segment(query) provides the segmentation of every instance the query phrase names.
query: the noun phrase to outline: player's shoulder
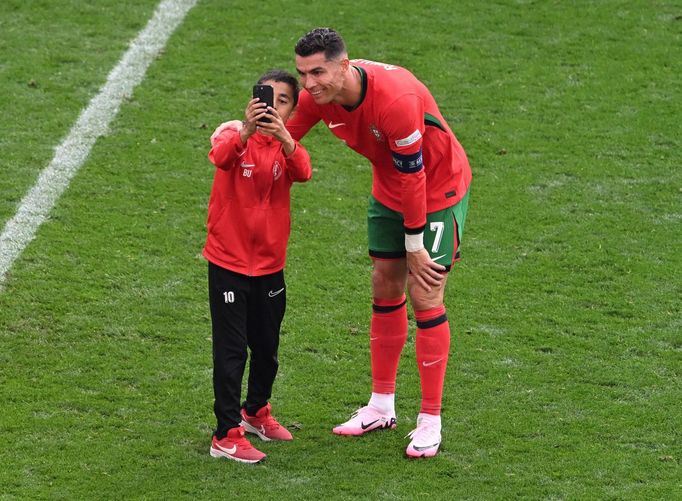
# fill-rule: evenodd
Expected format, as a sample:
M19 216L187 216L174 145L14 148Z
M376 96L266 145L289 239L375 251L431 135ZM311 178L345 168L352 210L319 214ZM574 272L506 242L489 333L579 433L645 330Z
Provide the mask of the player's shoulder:
M368 71L373 72L377 70L380 70L388 72L399 71L407 71L406 69L401 67L397 65L365 59L353 59L349 62L354 65L359 66Z
M367 80L367 96L371 103L371 109L375 115L375 119L380 121L385 120L393 121L398 117L402 117L411 110L420 107L416 102L420 100L420 93L416 91L416 79L407 69L391 64L362 59L353 60L353 64L365 71Z
M413 74L408 70L402 67L392 64L362 59L354 59L352 64L364 70L370 83L369 86L370 92L376 97L384 96L392 101L405 94L412 94L416 93L419 86L419 82Z
M379 88L390 87L395 89L395 87L410 86L411 82L415 79L414 75L408 70L402 67L392 64L364 59L354 59L350 63L362 69L366 74L368 79L372 81L375 87Z

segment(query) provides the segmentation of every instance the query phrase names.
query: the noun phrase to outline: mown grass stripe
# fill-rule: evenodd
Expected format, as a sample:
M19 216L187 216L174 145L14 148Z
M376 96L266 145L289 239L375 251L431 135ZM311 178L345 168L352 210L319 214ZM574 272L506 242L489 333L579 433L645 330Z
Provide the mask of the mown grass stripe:
M143 79L147 69L163 48L170 36L181 23L188 12L195 5L197 0L164 0L157 7L153 16L145 27L131 43L123 57L110 73L104 86L83 111L65 139L57 148L51 162L41 173L36 183L23 198L15 215L7 223L0 237L0 288L4 284L7 274L14 262L34 237L39 227L48 217L51 210L89 154L97 138L105 134L112 119L117 115L122 101L131 95L133 90Z

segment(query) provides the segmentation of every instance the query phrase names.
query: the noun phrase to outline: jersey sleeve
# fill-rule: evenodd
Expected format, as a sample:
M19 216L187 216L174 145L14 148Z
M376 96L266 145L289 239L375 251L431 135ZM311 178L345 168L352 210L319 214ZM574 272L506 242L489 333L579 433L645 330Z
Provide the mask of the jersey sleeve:
M295 149L290 156L285 157L286 167L286 171L288 176L292 182L304 182L309 180L312 176L312 167L310 157L306 149L296 140L296 145Z
M239 131L232 128L227 128L219 132L212 140L213 145L208 154L209 160L218 168L226 170L232 167L237 159L241 157L246 152L246 146L242 144Z
M422 149L424 129L424 105L422 100L418 95L407 94L394 101L384 114L384 127L392 157L394 166L399 173L400 183L399 189L406 235L423 233L426 223L426 177L423 164Z
M303 136L321 119L317 106L310 95L305 89L300 92L299 99L294 114L286 123L286 127L295 141L300 141Z

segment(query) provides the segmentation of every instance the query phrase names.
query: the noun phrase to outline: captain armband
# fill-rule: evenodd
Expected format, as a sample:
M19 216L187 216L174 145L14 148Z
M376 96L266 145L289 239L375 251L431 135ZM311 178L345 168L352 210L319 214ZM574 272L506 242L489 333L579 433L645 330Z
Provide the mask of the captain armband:
M393 151L391 151L394 166L399 171L403 173L415 173L419 171L423 168L423 164L422 149L420 148L416 153L404 155Z

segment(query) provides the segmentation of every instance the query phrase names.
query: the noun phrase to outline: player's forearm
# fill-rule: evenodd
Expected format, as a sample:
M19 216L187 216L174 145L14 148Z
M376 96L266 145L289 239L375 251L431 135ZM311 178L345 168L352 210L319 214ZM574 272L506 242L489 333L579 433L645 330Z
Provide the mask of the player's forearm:
M244 145L241 140L240 134L230 130L225 130L215 140L214 144L208 155L210 161L217 167L223 169L227 169L231 167L235 161L244 150Z
M311 111L306 103L306 97L302 92L298 105L294 114L286 123L286 127L292 137L296 141L300 141L306 134L321 118Z
M405 231L406 235L422 235L426 224L426 179L424 171L414 173L406 174L401 174L402 210ZM411 238L406 238L406 245L408 240L417 244L417 237Z

